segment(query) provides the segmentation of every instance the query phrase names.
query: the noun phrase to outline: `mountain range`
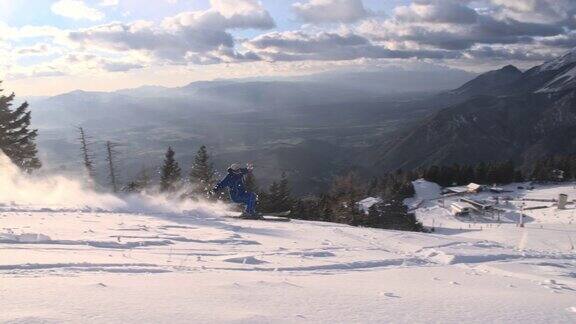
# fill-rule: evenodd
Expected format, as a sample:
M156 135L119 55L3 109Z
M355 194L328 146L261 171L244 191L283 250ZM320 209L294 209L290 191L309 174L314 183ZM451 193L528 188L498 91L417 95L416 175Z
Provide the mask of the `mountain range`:
M526 166L536 159L546 156L558 154L573 154L576 150L576 80L576 49L558 58L523 72L511 65L498 70L485 73L454 90L439 94L436 100L453 103L426 118L415 127L393 141L386 141L376 146L376 166L386 169L410 169L434 164L441 165L456 163L475 164L481 161L496 161L513 160Z
M287 78L224 80L194 82L179 88L148 86L111 92L75 91L47 98L32 98L33 125L38 128L40 152L46 170L75 173L81 170L77 126L81 126L91 138L100 183L106 184L104 142L109 140L120 144L118 158L124 182L130 181L143 167L155 174L168 146L172 146L184 171L189 170L194 154L201 145L207 145L218 170L224 170L232 162L253 162L257 167L255 172L261 185L266 186L285 172L289 175L295 192L303 194L325 190L332 177L349 169L362 169L365 161L356 162L352 159L372 146L413 125L433 111L423 100L441 90L448 89L471 79L474 75L459 70L430 68L422 71L362 71L334 72Z
M576 153L576 104L576 49L558 58L523 72L511 65L478 76L456 70L357 72L334 72L291 78L201 81L176 88L152 86L108 92L76 91L48 98L38 98L32 101L33 123L40 131L39 141L41 156L47 168L68 172L81 171L76 126L82 126L91 137L101 183L106 183L103 143L109 140L121 144L119 159L124 181L130 180L143 168L156 173L167 147L172 145L183 168L187 171L197 149L202 145L208 145L217 170L224 170L229 163L249 161L257 164L256 175L261 185L266 186L286 171L296 192L301 195L324 191L334 176L353 169L366 177L401 168L409 169L436 164L475 164L481 161L501 161L511 159L525 166L544 155Z

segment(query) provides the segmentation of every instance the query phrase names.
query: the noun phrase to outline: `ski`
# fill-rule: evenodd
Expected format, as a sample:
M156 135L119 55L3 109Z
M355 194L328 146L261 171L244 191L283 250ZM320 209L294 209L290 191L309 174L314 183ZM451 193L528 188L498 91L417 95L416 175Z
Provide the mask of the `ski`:
M245 218L241 216L228 216L228 218L231 218L245 220L267 221L276 222L290 222L291 220L292 219L286 217L290 215L291 211L286 211L284 212L272 213L268 213L260 215L259 214L260 218L258 219Z

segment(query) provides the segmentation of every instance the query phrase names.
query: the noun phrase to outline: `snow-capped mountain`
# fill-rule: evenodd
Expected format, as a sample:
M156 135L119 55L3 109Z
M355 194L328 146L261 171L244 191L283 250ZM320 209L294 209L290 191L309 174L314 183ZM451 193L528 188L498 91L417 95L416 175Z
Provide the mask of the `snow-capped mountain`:
M576 150L576 142L572 140L576 134L576 49L562 56L522 73L512 66L483 74L463 86L443 95L452 99L453 104L423 122L406 135L391 143L387 143L378 148L380 155L377 165L387 169L412 168L426 165L460 163L475 164L481 161L501 161L509 159L526 162L548 155L561 154L573 154Z
M536 92L553 92L567 90L576 88L576 48L561 57L546 63L537 68L540 73L549 71L556 72L555 77Z
M539 66L533 68L525 72L522 81L529 87L524 87L524 89L528 89L538 93L551 93L574 89L576 88L576 48L559 57L547 62Z
M575 48L560 57L547 62L539 66L538 69L540 71L553 71L558 70L565 66L576 63L576 48Z

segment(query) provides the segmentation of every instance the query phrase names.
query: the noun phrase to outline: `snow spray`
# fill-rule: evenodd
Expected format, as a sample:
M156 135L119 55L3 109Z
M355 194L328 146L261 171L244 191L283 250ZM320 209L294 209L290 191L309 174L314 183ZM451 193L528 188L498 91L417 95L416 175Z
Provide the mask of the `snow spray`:
M198 201L187 199L175 199L159 193L147 193L120 195L115 195L108 193L97 192L81 182L61 175L32 175L24 173L4 154L0 150L0 206L17 207L25 206L31 208L56 209L96 210L118 212L165 213L192 213L197 215L214 216L228 214L231 207L221 202L214 202L202 200Z

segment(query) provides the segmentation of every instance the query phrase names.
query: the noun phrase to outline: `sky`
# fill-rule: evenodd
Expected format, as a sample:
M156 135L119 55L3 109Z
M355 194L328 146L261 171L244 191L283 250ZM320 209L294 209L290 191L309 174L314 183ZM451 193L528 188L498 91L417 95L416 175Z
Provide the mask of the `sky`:
M479 72L510 64L526 68L559 55L576 46L576 0L260 0L0 0L0 80L4 80L2 87L23 96L59 94L77 89L107 91L149 85L178 86L199 80L268 76L289 76L343 69L371 70L389 66L411 69L427 66L455 68Z

